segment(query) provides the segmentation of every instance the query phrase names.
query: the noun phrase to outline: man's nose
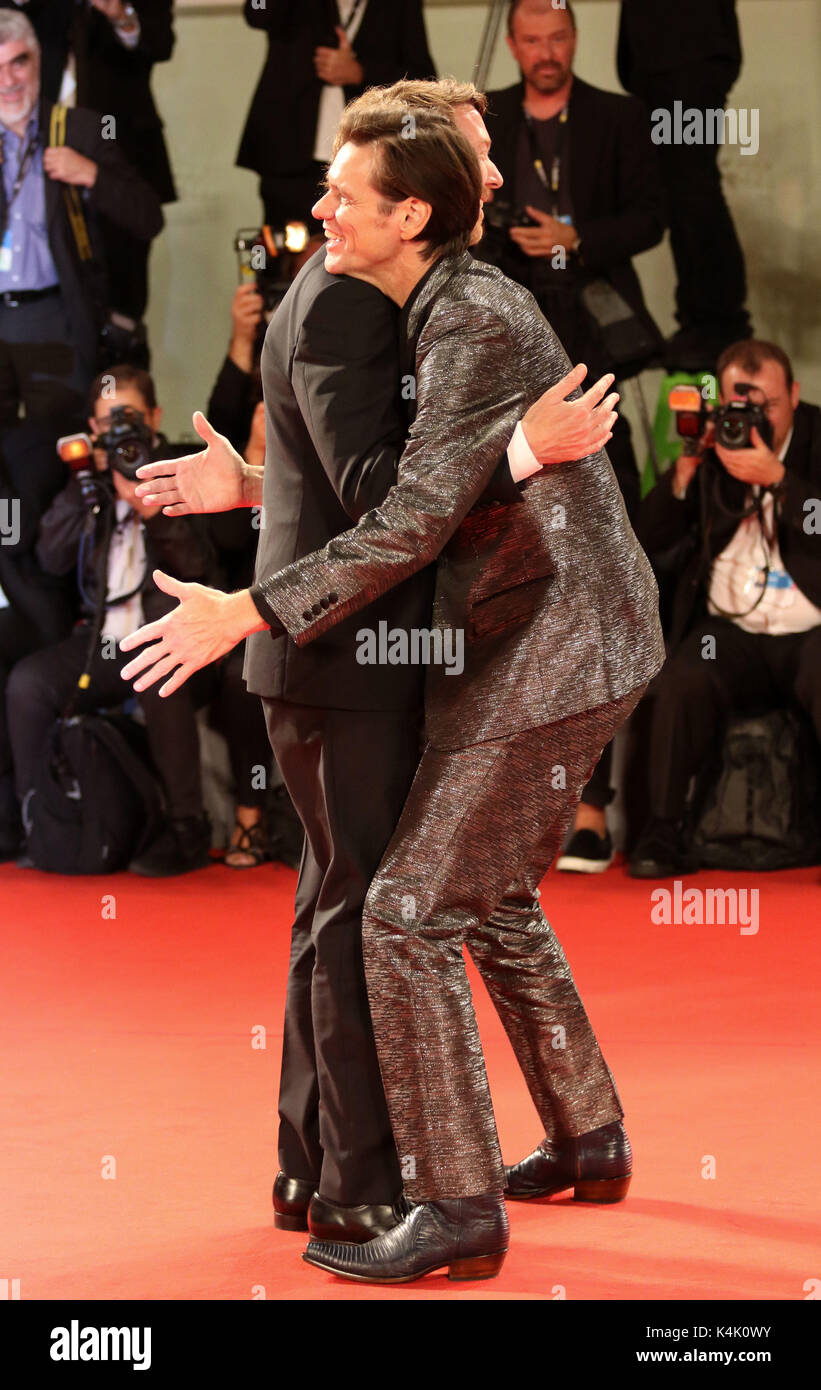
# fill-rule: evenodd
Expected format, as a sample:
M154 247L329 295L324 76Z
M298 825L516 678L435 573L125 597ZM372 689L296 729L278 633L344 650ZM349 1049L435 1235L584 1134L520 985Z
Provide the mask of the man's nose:
M503 185L503 177L499 169L490 159L488 162L488 177L487 181L489 186L493 189L500 189Z
M312 216L316 219L321 221L327 216L331 215L333 210L333 201L330 193L326 192L315 204L312 210Z

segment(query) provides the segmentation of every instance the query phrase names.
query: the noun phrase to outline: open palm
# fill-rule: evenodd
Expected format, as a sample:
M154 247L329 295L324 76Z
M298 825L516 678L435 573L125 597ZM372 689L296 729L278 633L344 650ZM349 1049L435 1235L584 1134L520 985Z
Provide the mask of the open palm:
M195 412L193 419L194 427L207 446L204 450L175 459L161 460L143 466L136 471L141 481L136 491L144 503L161 506L166 515L173 516L219 512L244 506L243 485L244 462L227 438L215 431L201 412Z

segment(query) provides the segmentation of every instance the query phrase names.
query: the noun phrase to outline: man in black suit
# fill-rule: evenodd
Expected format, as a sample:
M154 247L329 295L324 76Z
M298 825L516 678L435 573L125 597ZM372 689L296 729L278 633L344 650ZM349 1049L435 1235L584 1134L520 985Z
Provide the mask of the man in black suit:
M288 989L280 1096L280 1173L273 1193L277 1225L320 1233L351 1241L365 1240L394 1225L401 1179L376 1059L361 956L361 916L366 893L402 810L419 758L419 729L424 666L392 663L360 664L357 634L363 623L375 631L423 630L430 624L433 577L426 568L303 651L271 640L247 591L229 596L196 592L216 608L204 631L229 650L234 618L251 633L245 679L263 699L271 742L289 791L306 828L306 846L298 885ZM382 503L393 482L408 427L400 390L411 401L412 375L402 376L397 350L398 314L394 305L367 283L327 273L321 251L305 266L269 326L261 364L268 426L265 471L248 468L200 414L193 421L209 448L203 453L141 469L141 495L175 513L262 504L258 575L310 553ZM576 369L526 417L526 437L540 462L573 456L609 436L613 397L603 400L610 378L590 389L583 402L564 402L584 374ZM512 479L531 467L511 445L511 467L503 458L486 491L487 500L516 494ZM473 111L471 89L447 83L453 109ZM488 193L499 175L483 150ZM164 689L190 674L184 664Z
M593 376L620 369L608 354L581 295L596 280L608 282L640 320L650 339L661 343L644 301L631 257L657 244L664 232L660 183L644 110L638 101L595 88L572 73L578 33L572 6L554 8L548 0L515 0L510 9L508 44L523 73L521 83L489 94L487 126L505 186L505 200L513 211L525 211L536 225L491 230L480 247L480 254L531 290L572 361L587 363ZM613 796L610 781L612 750L607 747L577 810L574 835L556 867L592 873L606 869L614 856L604 813ZM631 517L639 502L639 477L627 421L620 415L607 450Z
M658 146L677 278L676 304L680 328L667 346L668 365L686 370L713 370L718 354L731 343L751 336L751 322L745 306L746 280L743 253L723 191L716 143L688 144L672 142ZM692 0L673 11L665 0L623 0L618 45L618 72L625 89L643 99L650 111L673 110L677 100L686 108L722 109L741 68L742 56L735 0Z
M436 75L425 33L422 0L298 0L268 0L264 6L245 0L245 20L251 27L268 32L268 52L243 133L236 163L260 174L266 224L279 225L295 219L309 223L344 105L370 86L390 84L404 76L427 79Z
M126 161L115 140L104 138L103 118L80 107L65 111L64 140L57 144L59 123L52 120L53 104L40 100L40 47L31 25L22 14L0 11L0 137L4 162L0 179L0 221L4 239L0 255L0 423L13 423L23 401L27 416L62 415L67 427L73 415L81 421L86 392L96 372L99 332L107 298L104 261L96 220L99 213L147 243L162 227L162 212L155 192Z
M126 159L153 189L163 205L177 199L160 117L151 93L150 80L153 64L170 59L174 45L172 0L19 0L0 0L0 8L22 9L31 21L42 47L41 91L49 102L63 101L115 117L117 142ZM150 244L117 221L100 214L99 223L108 261L110 307L137 320L143 317L148 300L147 267Z

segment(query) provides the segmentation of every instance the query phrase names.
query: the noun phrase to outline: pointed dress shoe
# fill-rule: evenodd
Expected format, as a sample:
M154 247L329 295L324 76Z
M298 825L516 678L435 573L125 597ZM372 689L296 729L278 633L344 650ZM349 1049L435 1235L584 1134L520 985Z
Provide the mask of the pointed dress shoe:
M517 1165L505 1168L506 1182L505 1197L515 1200L530 1200L552 1196L573 1187L575 1200L605 1203L618 1202L626 1197L632 1174L632 1158L631 1147L622 1122L614 1122L574 1139L569 1138L553 1149L545 1141L531 1154Z
M360 1282L391 1284L408 1283L447 1266L449 1279L461 1281L489 1279L499 1273L508 1249L509 1225L503 1197L496 1192L474 1197L425 1202L414 1204L402 1198L406 1214L399 1224L386 1233L360 1245L312 1239L303 1255L305 1261L323 1270Z
M354 1206L347 1206L336 1203L322 1197L318 1191L311 1198L307 1213L307 1228L316 1240L346 1243L362 1243L370 1241L394 1228L403 1218L405 1211L402 1197L392 1204L362 1204Z
M315 1185L313 1181L290 1178L280 1171L274 1181L272 1197L274 1212L274 1226L279 1229L304 1232L308 1231L308 1206L315 1192Z

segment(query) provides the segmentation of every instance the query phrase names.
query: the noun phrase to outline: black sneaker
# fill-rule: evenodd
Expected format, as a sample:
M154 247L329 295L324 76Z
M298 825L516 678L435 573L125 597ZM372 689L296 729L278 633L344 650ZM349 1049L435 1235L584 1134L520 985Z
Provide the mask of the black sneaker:
M174 876L209 866L212 862L209 855L211 835L210 825L206 816L168 820L164 828L150 845L128 865L129 871L142 876L153 877L167 877Z
M677 819L653 818L645 828L628 864L628 873L635 878L646 879L674 877L678 875L697 872L698 862L692 850L687 829L683 822Z
M574 833L564 852L557 861L556 867L558 871L593 874L604 872L612 862L614 855L612 843L609 833L602 837L591 829L582 829Z

